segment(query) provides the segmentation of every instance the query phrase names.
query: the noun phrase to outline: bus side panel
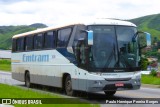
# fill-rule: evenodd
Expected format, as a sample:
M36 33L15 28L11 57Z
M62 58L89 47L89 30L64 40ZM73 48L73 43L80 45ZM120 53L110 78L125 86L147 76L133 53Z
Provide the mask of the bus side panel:
M20 81L24 82L24 73L14 72L12 72L12 78L17 80Z
M20 81L24 81L25 79L25 71L29 71L30 75L30 79L31 83L58 87L62 87L62 82L63 74L66 73L70 74L72 81L72 86L74 90L81 90L86 91L86 75L87 71L80 69L75 65L69 61L66 57L61 54L56 50L46 50L42 51L35 51L29 52L13 53L12 56L12 74L13 78ZM49 61L42 61L42 59L34 59L36 55L37 57L38 58L41 56L39 55L49 55ZM33 56L31 55L35 56L30 60L26 59L28 57Z
M44 85L50 86L61 87L61 82L60 78L59 81L55 81L57 80L55 74L56 72L60 73L60 67L58 60L60 58L61 58L60 54L55 50L46 50L42 51L37 51L29 54L34 54L38 56L39 55L48 55L49 59L47 60L42 60L42 59L36 62L32 62L32 64L30 64L30 68L31 82L34 83Z
M13 53L12 56L12 66L11 64L12 72L12 78L20 81L24 82L24 76L25 74L24 69L25 69L21 63L22 60L21 60L19 56L21 55L18 53Z
M60 86L56 84L55 79L54 72L57 71L58 72L59 71L59 67L57 66L43 65L38 66L40 65L34 65L33 67L32 65L30 72L33 72L29 75L31 75L31 82L33 83L45 85L51 86L55 86L59 87Z
M71 78L72 82L72 89L75 90L79 90L78 87L78 69L75 65L71 64L66 65L68 64L64 65L61 65L61 73L62 75L67 74L69 74ZM62 78L61 77L61 79L62 79Z
M80 68L79 67L78 78L78 86L79 90L86 91L87 89L87 76L88 72L87 71Z

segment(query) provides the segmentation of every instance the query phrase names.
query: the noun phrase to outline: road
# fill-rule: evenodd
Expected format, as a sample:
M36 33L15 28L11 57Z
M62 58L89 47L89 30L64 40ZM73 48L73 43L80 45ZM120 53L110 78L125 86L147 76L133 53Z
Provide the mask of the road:
M109 98L107 98L103 92L97 93L90 93L89 96L91 96L92 99L86 99L90 102L97 103L101 103L101 106L104 107L118 107L116 106L120 107L124 107L128 105L126 104L105 104L106 100L123 99L127 99L131 98L129 99L138 98L160 98L160 88L147 88L141 87L141 89L139 90L134 90L122 91L118 91L113 97ZM0 71L0 83L8 84L13 85L17 85L23 87L24 87L24 82L20 82L12 79L11 77L11 73L9 72L4 72ZM144 107L151 107L149 106L155 107L159 107L159 104L154 105L140 104L141 105L137 104L136 103L137 107L139 106ZM134 106L135 107L135 105L134 104L130 104L130 107ZM84 95L83 94L79 97L83 98ZM39 90L38 88L37 90ZM86 93L85 94L86 96Z
M0 71L0 83L2 83L12 85L23 85L24 83L25 82L20 82L16 80L12 79L11 74L10 72L6 72Z

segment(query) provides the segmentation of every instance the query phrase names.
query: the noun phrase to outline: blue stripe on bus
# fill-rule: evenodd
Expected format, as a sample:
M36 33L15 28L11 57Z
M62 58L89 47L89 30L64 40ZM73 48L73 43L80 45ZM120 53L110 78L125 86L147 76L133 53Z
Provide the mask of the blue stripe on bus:
M60 53L72 63L75 64L77 64L76 60L75 55L69 52L68 52L66 48L57 48L56 50Z

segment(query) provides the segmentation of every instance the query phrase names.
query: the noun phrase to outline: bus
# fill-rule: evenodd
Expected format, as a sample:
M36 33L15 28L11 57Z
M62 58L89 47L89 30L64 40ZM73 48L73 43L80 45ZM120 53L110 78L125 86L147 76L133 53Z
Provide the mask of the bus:
M126 21L111 19L97 19L95 20L91 20L87 22L71 24L68 25L52 27L40 29L20 34L13 36L12 41L12 78L21 81L25 82L26 87L30 87L34 84L40 84L40 85L57 87L63 89L67 95L72 96L75 91L94 92L99 92L103 91L107 96L113 96L117 91L124 90L135 90L140 88L141 84L140 60L141 48L151 45L151 41L150 34L146 32L138 31L136 25L130 22Z

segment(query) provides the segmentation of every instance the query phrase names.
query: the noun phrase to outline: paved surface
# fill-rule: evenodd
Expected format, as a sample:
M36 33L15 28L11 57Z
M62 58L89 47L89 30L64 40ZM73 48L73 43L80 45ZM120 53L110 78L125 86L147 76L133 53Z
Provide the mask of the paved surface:
M24 83L25 82L20 82L16 80L12 79L11 74L10 72L4 72L0 71L0 83L2 83L12 85L23 85Z
M160 88L147 88L141 87L141 89L139 90L134 90L122 91L118 91L114 96L109 98L105 96L106 95L102 92L98 93L91 93L87 95L89 95L89 99L86 99L90 102L97 103L101 103L101 106L104 107L129 107L127 106L133 107L131 106L136 107L152 107L150 106L155 107L159 107L160 105L158 104L154 105L148 104L150 105L144 104L129 104L131 105L127 104L103 104L107 101L106 100L122 99L126 99L131 98L129 99L138 98L160 98ZM3 72L0 71L0 83L8 84L13 85L17 85L23 87L24 87L24 82L20 82L12 79L11 77L11 73ZM84 95L83 94L78 97L81 97L83 100ZM42 89L38 89L36 90L40 90ZM86 93L85 94L86 96Z
M6 105L0 104L0 107L15 107L11 105Z

